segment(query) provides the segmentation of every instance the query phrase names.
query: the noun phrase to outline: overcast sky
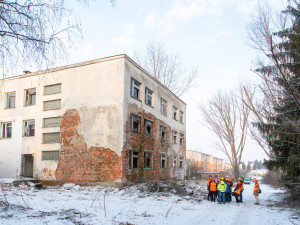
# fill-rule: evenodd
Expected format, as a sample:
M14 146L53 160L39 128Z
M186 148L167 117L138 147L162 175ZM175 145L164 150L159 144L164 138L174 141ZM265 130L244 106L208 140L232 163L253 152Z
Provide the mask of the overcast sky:
M181 59L185 66L197 66L199 70L196 86L182 98L187 104L187 149L201 151L226 159L225 155L216 149L217 138L213 133L203 126L200 112L198 108L198 104L204 104L215 95L221 89L235 89L240 82L248 79L255 80L256 76L249 71L257 54L247 44L247 36L246 27L255 13L258 1L254 0L116 0L116 6L112 7L109 0L91 1L88 7L84 7L73 0L69 0L68 4L77 14L80 19L83 35L83 39L74 42L75 49L70 49L68 63L73 63L125 53L134 59L134 52L145 50L149 41L154 40L162 41L167 51L171 53L176 53ZM258 146L250 142L246 146L243 159L245 161L266 158ZM277 9L282 9L283 0L264 0Z

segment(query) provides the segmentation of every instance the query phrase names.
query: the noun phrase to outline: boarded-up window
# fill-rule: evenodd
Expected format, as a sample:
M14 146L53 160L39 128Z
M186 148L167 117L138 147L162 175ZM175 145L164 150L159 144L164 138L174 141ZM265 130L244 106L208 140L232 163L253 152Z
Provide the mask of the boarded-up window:
M50 110L54 110L61 109L61 101L59 98L58 100L44 101L44 109L45 111Z
M59 160L59 151L42 151L42 160L46 160L57 161Z
M53 143L60 143L60 132L55 132L53 133L43 133L43 142L44 144Z
M60 127L61 121L61 117L53 117L51 118L44 118L43 121L43 126L44 128L53 127Z
M56 84L52 85L49 85L44 87L44 95L50 95L54 94L61 93L61 84Z

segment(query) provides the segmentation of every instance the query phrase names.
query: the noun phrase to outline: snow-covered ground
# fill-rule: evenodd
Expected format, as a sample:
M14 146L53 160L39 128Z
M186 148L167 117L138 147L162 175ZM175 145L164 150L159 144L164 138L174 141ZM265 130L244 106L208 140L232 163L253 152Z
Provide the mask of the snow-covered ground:
M239 224L247 225L248 224L271 225L296 224L300 225L300 217L295 214L295 209L281 208L274 206L273 201L278 201L285 196L283 190L273 188L267 185L261 185L262 193L260 196L261 205L254 205L255 199L252 194L253 190L253 184L245 185L245 190L243 195L244 203L236 204L235 200L231 203L225 205L207 201L204 194L206 192L205 183L200 184L190 183L186 185L188 192L192 196L178 196L175 191L165 192L155 192L141 191L142 185L127 187L121 190L96 186L97 187L82 187L72 184L67 184L62 187L49 187L43 190L36 190L33 186L21 185L17 187L12 186L10 180L0 180L2 184L2 190L0 190L0 224L20 224L24 225L41 224L115 224L170 224L174 225L213 224L220 224L224 225ZM9 206L5 205L9 202Z

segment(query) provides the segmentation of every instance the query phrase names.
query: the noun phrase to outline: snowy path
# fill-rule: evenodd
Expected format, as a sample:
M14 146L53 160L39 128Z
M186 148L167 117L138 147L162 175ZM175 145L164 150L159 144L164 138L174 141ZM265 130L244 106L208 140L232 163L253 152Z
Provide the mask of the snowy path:
M30 187L12 187L4 192L7 199L11 205L9 209L1 206L1 201L3 201L3 191L0 195L0 224L10 225L20 224L24 225L43 224L53 225L62 224L102 224L106 225L117 224L132 224L143 225L147 224L194 225L198 224L247 225L257 224L262 225L290 225L296 224L300 225L300 220L296 218L294 212L287 209L270 206L270 202L266 200L278 199L285 195L276 196L276 193L282 193L282 190L278 190L266 185L260 185L263 192L260 196L261 205L254 205L255 199L252 193L253 189L253 184L250 185L245 185L245 190L243 195L244 203L236 204L234 199L233 203L223 205L204 200L199 202L192 200L187 197L180 197L173 194L165 193L158 193L140 192L134 186L119 191L115 189L99 187L81 187L72 185L67 188L51 188L44 190L36 190ZM195 190L205 190L205 184L195 186Z

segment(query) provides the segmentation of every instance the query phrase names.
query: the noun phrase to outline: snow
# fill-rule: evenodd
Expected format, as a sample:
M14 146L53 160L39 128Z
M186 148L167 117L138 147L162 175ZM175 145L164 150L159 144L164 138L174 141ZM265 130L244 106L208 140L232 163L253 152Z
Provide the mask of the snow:
M300 225L300 220L294 209L276 207L274 202L280 202L281 198L285 197L285 190L277 189L267 185L261 184L262 193L260 196L261 205L254 205L255 199L253 195L253 183L246 185L243 195L244 203L237 204L234 199L232 203L220 204L206 200L206 182L198 184L191 182L185 185L186 191L191 195L179 195L175 189L167 192L149 192L144 184L127 187L120 190L112 188L98 186L92 187L83 187L73 184L66 184L61 187L50 187L40 190L35 189L33 183L21 184L16 187L12 185L13 180L1 180L0 181L2 185L2 190L0 190L0 223L5 225L14 224L30 225L35 224L47 224L51 225L62 224L105 224L164 224L181 225L186 224L190 225L197 224L241 224L245 225L249 224L281 224L296 224ZM4 205L7 199L9 206Z

